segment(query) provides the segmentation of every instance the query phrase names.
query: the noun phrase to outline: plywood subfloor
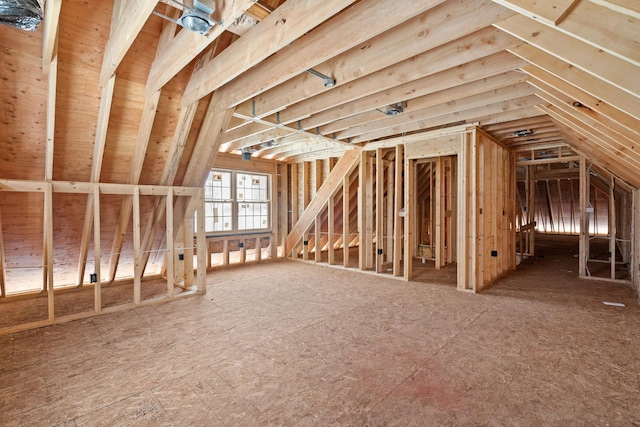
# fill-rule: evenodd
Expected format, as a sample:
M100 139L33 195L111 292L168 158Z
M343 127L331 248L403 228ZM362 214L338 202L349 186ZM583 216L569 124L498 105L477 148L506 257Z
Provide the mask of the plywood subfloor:
M624 285L575 279L574 258L550 250L544 256L522 263L521 268L479 296L456 291L454 287L423 283L411 283L293 261L248 266L210 273L208 295L6 336L0 338L0 424L12 426L184 425L229 426L270 425L374 426L391 425L640 425L639 353L640 349L640 311L635 293ZM606 306L603 301L625 303L625 307Z

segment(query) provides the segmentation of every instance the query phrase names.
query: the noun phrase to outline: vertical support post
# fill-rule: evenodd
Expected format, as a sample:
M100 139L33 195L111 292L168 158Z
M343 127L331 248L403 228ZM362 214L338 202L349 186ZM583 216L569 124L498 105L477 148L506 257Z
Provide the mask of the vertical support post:
M280 195L281 193L280 202L280 231L281 235L276 246L276 252L274 258L278 258L278 246L282 246L284 253L284 248L286 244L286 238L290 229L288 220L289 216L288 214L289 196L289 176L288 172L289 166L288 164L281 165L280 186ZM295 163L292 167L296 167Z
M45 267L47 282L48 312L48 318L49 322L53 322L55 318L54 284L53 279L53 191L52 184L48 181L45 192L45 219L44 223L45 229L45 244L46 250Z
M468 214L467 192L469 171L467 170L469 150L465 134L461 136L462 139L461 148L458 153L457 168L457 223L456 221L457 233L456 255L457 261L457 290L464 290L468 289L468 280L469 268L467 258L468 244L467 235L469 227L467 222Z
M435 237L431 244L432 254L435 250L435 268L439 269L444 265L443 256L445 251L444 246L444 239L445 235L444 230L444 177L443 157L437 157L435 164Z
M228 266L230 262L229 242L226 238L224 241L223 239L223 266Z
M366 266L366 218L365 214L366 208L366 185L367 155L365 151L361 151L361 157L359 166L358 185L358 204L357 208L358 216L359 252L359 270L365 270Z
M370 156L366 156L366 174L365 211L366 219L364 235L365 235L366 246L365 257L366 255L365 266L366 269L374 269L374 248L373 244L374 230L373 231L374 223L374 181L375 177L374 172L374 159Z
M412 264L414 249L413 245L414 225L415 195L415 166L413 161L409 159L405 159L405 173L404 204L405 208L404 229L405 238L404 241L404 280L411 280L413 276Z
M303 234L303 260L307 261L308 259L309 261L309 235L308 231L304 233Z
M393 237L394 241L393 260L393 272L394 276L402 276L401 266L403 241L402 235L404 230L403 225L403 218L399 215L404 203L402 188L404 184L403 179L404 151L404 146L401 145L396 146L395 167L395 180L394 201L393 214L394 222Z
M291 192L290 196L291 200L291 222L292 226L297 223L299 216L299 193L298 168L299 164L291 164ZM298 250L295 246L291 253L291 258L298 258Z
M174 213L173 206L174 208L173 189L170 188L166 197L166 243L167 246L166 267L167 293L168 297L173 297L174 293L174 285L175 275L174 266L175 256L174 233Z
M133 289L134 295L134 304L140 304L141 300L141 282L142 268L141 259L142 255L141 250L141 242L140 229L141 225L140 220L140 194L139 185L134 187L133 201L133 234L134 256L134 285Z
M303 188L302 192L303 196L303 209L306 209L311 199L311 179L310 162L302 162L302 184Z
M100 193L100 189L98 184L94 184L93 203L93 215L94 223L93 227L94 233L94 248L95 270L96 280L94 288L94 311L100 314L102 305L101 298L101 230Z
M258 236L255 240L255 250L256 255L255 257L257 262L260 262L262 258L261 249L261 238L259 237Z
M588 178L586 168L586 162L584 157L580 157L580 180L579 184L580 192L579 196L580 212L580 231L579 254L579 277L583 278L587 276L587 262L589 238L587 209L588 187Z
M393 255L394 251L393 238L393 230L395 217L394 210L394 200L393 196L394 192L395 162L388 162L386 178L386 188L385 225L384 239L385 241L384 245L385 251L385 259L387 263L393 263Z
M349 263L350 261L349 257L350 243L351 242L350 233L350 178L348 173L343 179L343 213L342 217L343 227L343 267L349 267Z
M610 265L611 279L616 279L616 236L617 232L616 225L616 218L615 195L614 189L615 185L615 179L613 175L611 175L609 193L609 243L610 261Z
M316 263L322 262L322 242L321 227L322 223L321 219L323 214L319 211L315 219L315 248L315 253L314 259Z
M385 188L384 181L384 175L383 152L381 148L376 149L376 161L375 182L376 202L375 212L376 224L376 244L375 269L377 273L382 273L384 257L384 192Z
M192 215L191 217L185 217L183 223L183 262L184 288L189 289L194 283L194 248L193 250L194 242L194 219ZM194 200L198 200L198 196L193 196Z
M202 188L199 195L199 202L197 208L197 229L196 233L197 245L197 274L196 285L198 294L202 294L206 293L207 257L210 261L210 257L208 253L205 231L205 220L204 197L204 191Z
M529 165L527 169L528 171L527 211L528 217L528 224L533 224L535 221L536 188L535 171L535 165ZM527 251L529 255L534 256L535 254L535 226L527 232Z
M270 219L272 230L272 236L269 240L269 259L276 259L281 225L284 226L284 221L281 222L279 216L279 206L281 203L281 189L283 185L281 175L278 173L280 169L286 169L285 165L281 168L279 164L274 164L274 168L271 182L270 211ZM261 260L261 253L258 259Z
M328 225L327 229L328 237L327 235L328 258L328 265L335 265L335 203L336 195L334 194L329 198L328 203L327 210L328 214L327 221Z
M6 279L5 258L4 243L2 223L2 219L1 210L0 211L0 298L6 297Z

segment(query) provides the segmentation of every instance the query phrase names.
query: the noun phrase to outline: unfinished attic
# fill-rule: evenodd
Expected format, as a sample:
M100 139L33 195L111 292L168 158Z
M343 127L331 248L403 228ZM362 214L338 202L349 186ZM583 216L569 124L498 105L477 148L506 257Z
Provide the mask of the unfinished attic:
M640 313L637 306L640 276L640 4L635 0L189 0L86 1L74 0L0 0L1 89L0 168L0 339L8 369L0 369L0 386L9 381L17 341L67 325L109 321L110 316L143 316L158 307L199 307L248 270L265 267L264 277L276 277L279 268L351 276L429 296L429 284L460 290L447 298L480 307L486 297L509 300L503 281L522 280L530 269L545 264L543 277L560 277L610 299L629 291L627 342L640 349ZM567 267L560 270L545 262L551 252L566 257ZM24 425L32 414L14 413L16 425ZM79 420L86 406L58 421ZM631 396L640 403L637 383ZM557 287L534 291L555 294Z

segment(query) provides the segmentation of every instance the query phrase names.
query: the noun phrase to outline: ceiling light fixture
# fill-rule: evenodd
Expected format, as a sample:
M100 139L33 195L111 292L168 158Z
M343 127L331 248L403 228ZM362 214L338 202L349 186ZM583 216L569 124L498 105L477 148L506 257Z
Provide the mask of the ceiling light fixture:
M406 102L402 101L404 102L398 102L398 103L386 106L378 110L380 111L384 114L388 116L394 116L403 113L406 106Z
M176 5L180 8L182 8L182 15L176 20L169 17L154 10L153 13L154 14L179 25L189 30L206 36L215 24L219 24L210 17L216 8L213 5L209 6L205 4L200 0L193 0L191 8L187 3L183 4L175 0L169 0L169 3Z
M518 137L521 137L533 135L535 131L531 129L526 129L524 130L520 130L513 132L514 135Z
M253 154L253 149L250 147L243 147L241 150L242 161L243 160L251 160L252 152Z
M306 71L313 75L322 78L324 81L324 86L327 87L334 87L336 83L336 81L334 78L327 76L312 69L309 69Z

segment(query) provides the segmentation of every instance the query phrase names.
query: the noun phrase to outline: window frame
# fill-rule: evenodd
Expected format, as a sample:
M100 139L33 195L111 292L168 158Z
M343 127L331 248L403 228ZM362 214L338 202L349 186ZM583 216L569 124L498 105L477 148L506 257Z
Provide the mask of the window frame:
M272 208L272 174L261 172L257 172L246 170L239 170L219 168L211 168L205 182L205 195L204 199L205 209L205 233L210 236L244 235L270 233L273 229ZM240 204L257 204L266 206L266 215L267 225L263 228L240 229ZM217 230L207 228L207 222L207 205L213 203L231 203L231 225L230 229L224 229ZM238 175L245 175L251 177L264 177L266 180L266 199L249 199L243 197L242 200L238 199L239 188L238 179ZM230 199L221 198L217 199L210 198L206 182L208 182L211 174L217 172L230 174ZM245 218L254 217L246 214Z

